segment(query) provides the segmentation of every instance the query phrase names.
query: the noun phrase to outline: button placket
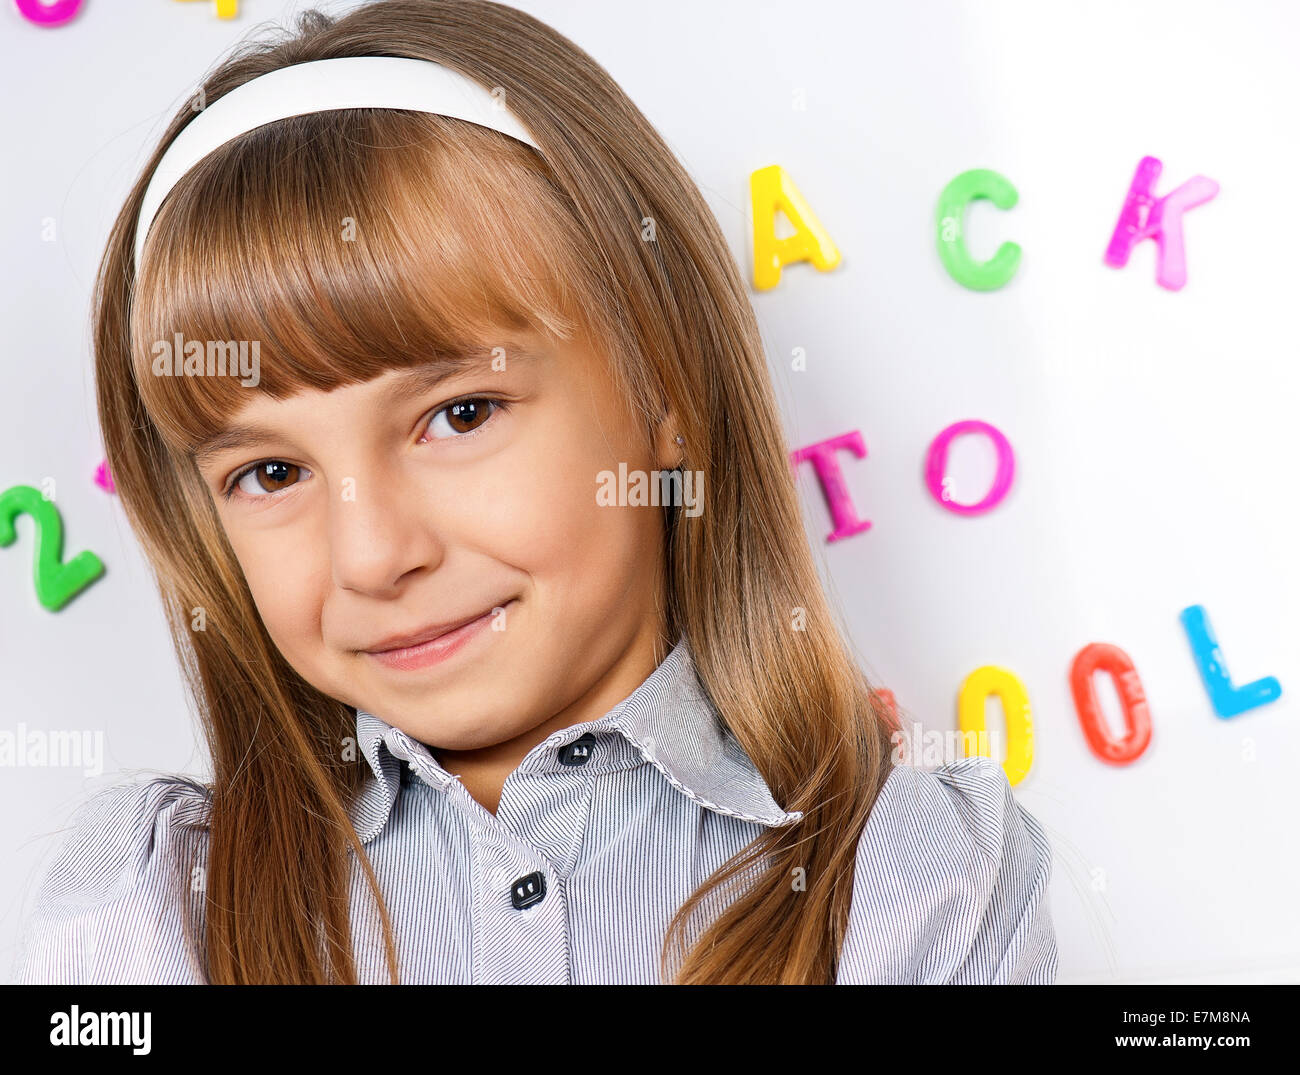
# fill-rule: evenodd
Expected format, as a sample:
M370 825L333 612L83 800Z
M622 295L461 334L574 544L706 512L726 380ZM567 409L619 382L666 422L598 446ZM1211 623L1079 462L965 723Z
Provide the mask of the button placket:
M498 826L535 850L535 857L549 864L559 877L567 876L579 853L592 793L594 771L603 764L608 747L595 734L588 732L566 743L551 742L537 745L505 781L494 818ZM526 871L515 870L510 880Z
M535 869L535 857L531 862L502 841L483 848L482 876L487 883L479 887L482 902L476 915L482 934L476 939L479 951L476 961L478 981L487 984L568 984L570 972L569 967L567 912L560 880L549 864Z

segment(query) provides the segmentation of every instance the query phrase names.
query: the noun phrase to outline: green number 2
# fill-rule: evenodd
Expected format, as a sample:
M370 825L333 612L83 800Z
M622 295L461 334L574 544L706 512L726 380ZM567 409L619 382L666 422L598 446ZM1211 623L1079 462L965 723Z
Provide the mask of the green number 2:
M16 485L0 493L0 546L9 546L16 539L15 518L24 512L33 518L35 525L34 581L38 599L47 610L57 611L104 573L104 563L92 552L85 550L64 564L62 561L63 532L61 518L56 507L35 488L27 485Z

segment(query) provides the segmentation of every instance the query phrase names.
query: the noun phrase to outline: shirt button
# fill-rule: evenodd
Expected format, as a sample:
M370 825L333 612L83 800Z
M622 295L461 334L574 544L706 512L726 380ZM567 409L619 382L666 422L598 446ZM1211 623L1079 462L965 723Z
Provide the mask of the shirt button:
M586 733L573 741L560 748L557 753L560 763L567 766L576 766L585 764L591 754L592 746L595 741L595 736L590 733Z
M541 901L544 897L546 890L545 876L540 872L536 871L518 878L514 883L511 892L511 903L517 909L525 909Z

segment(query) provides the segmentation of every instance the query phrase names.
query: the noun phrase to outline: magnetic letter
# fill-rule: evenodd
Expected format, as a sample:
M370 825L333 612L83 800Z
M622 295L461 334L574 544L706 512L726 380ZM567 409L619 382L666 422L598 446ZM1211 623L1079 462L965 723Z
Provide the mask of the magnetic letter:
M1018 193L1009 180L991 170L977 169L962 173L954 178L941 193L936 212L937 241L940 258L949 274L955 281L972 290L985 291L997 289L1009 282L1017 270L1021 255L1021 247L1013 242L1004 242L992 258L984 262L978 262L969 254L964 241L964 220L966 208L971 201L982 198L990 199L999 209L1010 210L1018 202Z
M32 23L43 26L57 26L68 22L78 14L84 0L54 0L42 3L41 0L16 0L16 5L20 14Z
M1014 786L1024 778L1031 768L1033 757L1033 725L1027 693L1021 681L1009 670L996 666L984 666L972 672L962 685L959 696L959 726L964 738L970 733L976 733L980 756L991 756L986 732L985 703L990 693L999 696L1004 713L1007 732L1006 758L1003 767L1009 783Z
M1185 251L1182 226L1182 213L1214 198L1220 189L1218 183L1204 176L1196 175L1160 199L1155 198L1151 191L1162 170L1162 162L1148 155L1139 162L1105 256L1107 265L1119 268L1126 266L1134 246L1142 240L1154 238L1157 244L1157 284L1170 290L1180 290L1186 282Z
M1105 643L1091 643L1078 652L1071 667L1070 682L1077 713L1088 744L1095 756L1106 762L1119 765L1133 762L1145 751L1151 739L1151 723L1149 709L1140 678L1130 657L1121 648ZM1104 719L1092 674L1100 669L1112 677L1122 705L1126 734L1121 738L1115 738Z
M772 165L752 173L750 186L755 288L769 291L779 283L783 266L810 260L817 269L824 272L835 268L842 259L839 251L785 171L780 166ZM777 210L783 211L796 230L793 236L777 239L774 233Z
M94 482L109 493L115 493L115 484L106 458L97 467L94 474Z
M994 425L978 420L964 420L953 424L942 431L931 444L925 466L925 481L935 500L946 509L958 514L973 515L989 511L1003 499L1010 488L1014 475L1014 454L1006 437ZM997 454L997 469L992 486L984 498L973 504L959 504L948 496L944 487L948 453L951 442L958 435L981 432L991 439Z
M841 470L834 454L837 449L849 449L859 458L865 457L866 449L860 431L854 431L793 451L790 456L792 469L805 460L812 462L836 525L826 540L830 543L870 529L871 523L858 518Z
M1276 700L1281 694L1280 682L1274 677L1265 677L1239 687L1234 687L1221 651L1203 606L1193 605L1180 612L1180 619L1185 629L1203 682L1218 716L1227 719Z

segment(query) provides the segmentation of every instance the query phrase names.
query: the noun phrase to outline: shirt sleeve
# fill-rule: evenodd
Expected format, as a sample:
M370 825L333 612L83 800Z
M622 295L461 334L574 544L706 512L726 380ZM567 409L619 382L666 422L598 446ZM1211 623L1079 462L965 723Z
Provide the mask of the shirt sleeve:
M989 758L970 757L930 771L900 764L891 772L860 838L850 922L841 954L840 983L949 984L1053 984L1057 973L1057 948L1048 895L1052 863L1051 845L1040 823L1016 801L1001 765Z
M23 926L13 980L22 984L192 984L204 981L201 930L206 864L206 792L203 786L181 777L168 776L120 784L93 794L73 815L40 882L33 909Z

